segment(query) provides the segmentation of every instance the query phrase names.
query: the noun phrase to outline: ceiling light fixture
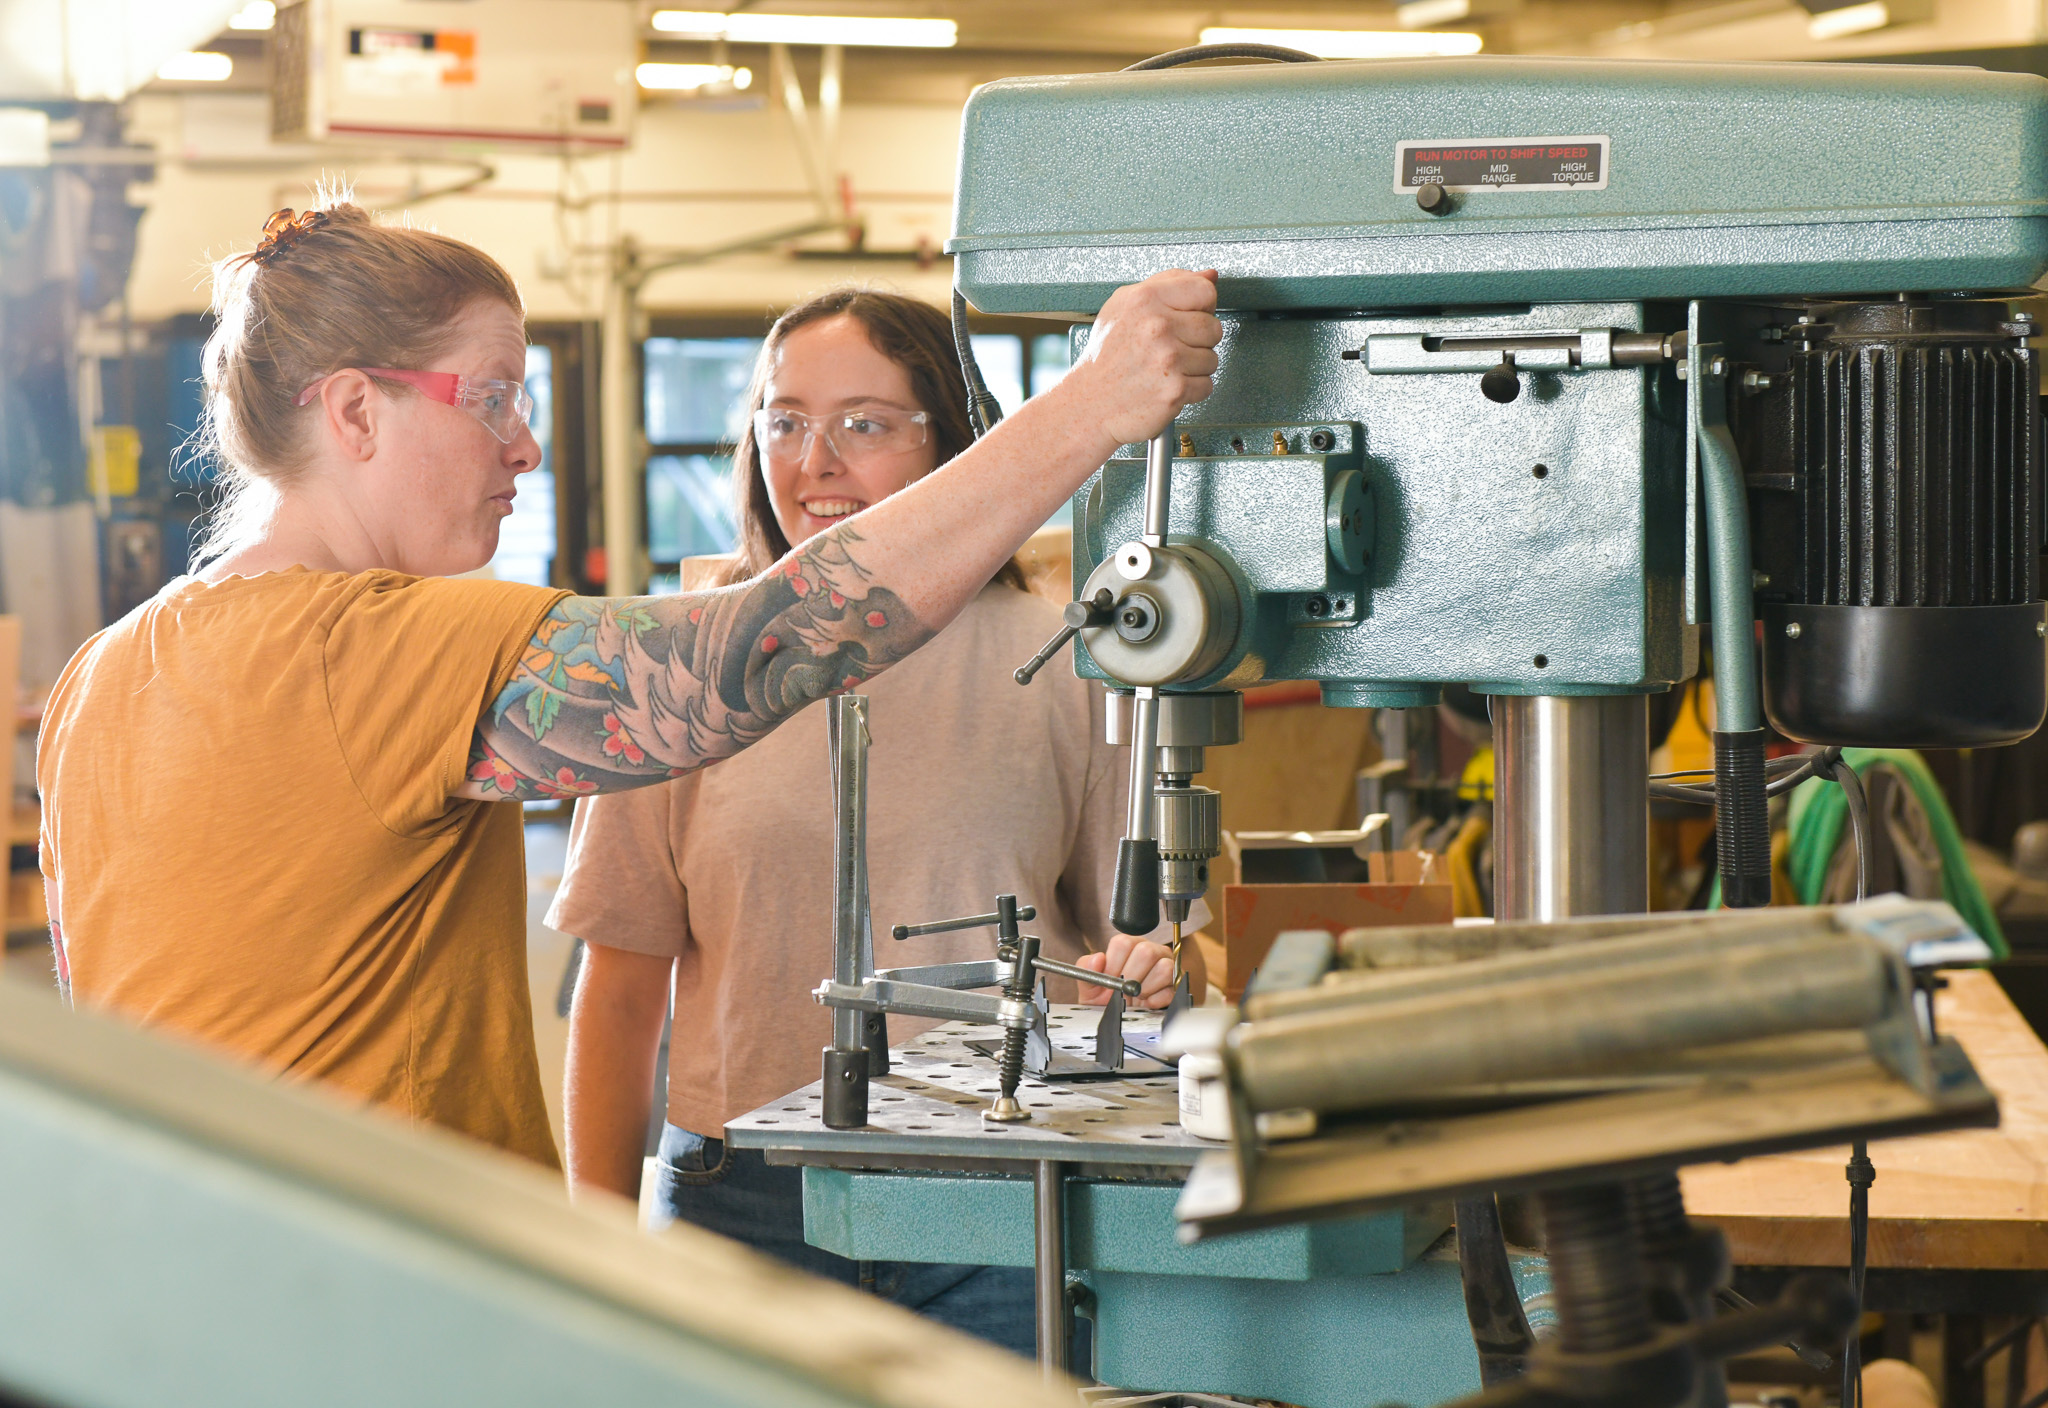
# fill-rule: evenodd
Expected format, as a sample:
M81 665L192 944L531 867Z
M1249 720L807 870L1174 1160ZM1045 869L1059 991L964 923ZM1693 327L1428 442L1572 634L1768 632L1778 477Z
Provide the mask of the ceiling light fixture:
M652 17L652 26L657 32L743 43L768 43L915 48L951 48L957 44L957 24L949 19L934 19L657 10Z
M750 68L726 65L658 63L649 62L637 65L635 77L639 87L650 90L667 91L690 91L727 83L736 90L744 90L751 86L753 75Z
M1327 59L1403 58L1463 56L1480 52L1484 40L1477 33L1207 27L1200 32L1201 44L1260 43L1301 49Z
M1892 23L1892 14L1885 0L1869 0L1869 2L1829 10L1813 15L1807 25L1809 37L1817 41L1839 38L1883 28Z
M276 17L276 5L273 0L250 0L227 21L229 30L260 31L274 28Z
M1396 21L1405 29L1419 29L1463 21L1473 14L1473 0L1409 0L1396 6Z
M163 62L156 71L156 78L176 82L218 82L227 80L233 73L233 60L228 54L210 51L197 51L175 55Z

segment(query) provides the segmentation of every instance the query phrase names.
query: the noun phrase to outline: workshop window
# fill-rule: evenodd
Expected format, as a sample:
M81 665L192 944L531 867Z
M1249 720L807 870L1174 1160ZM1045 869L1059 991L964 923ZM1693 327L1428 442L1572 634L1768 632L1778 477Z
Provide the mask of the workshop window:
M732 445L744 429L747 391L762 339L748 336L658 336L643 342L643 395L648 454L645 478L645 516L651 592L679 590L682 559L733 551L737 537L731 487Z

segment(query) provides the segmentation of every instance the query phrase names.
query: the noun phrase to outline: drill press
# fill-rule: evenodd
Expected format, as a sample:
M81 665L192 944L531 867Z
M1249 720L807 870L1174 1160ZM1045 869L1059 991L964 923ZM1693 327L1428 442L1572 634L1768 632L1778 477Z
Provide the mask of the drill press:
M985 312L1086 318L1120 285L1163 267L1215 268L1225 329L1214 393L1154 443L1123 448L1074 498L1075 668L1128 694L1133 784L1114 918L1129 933L1171 916L1204 864L1216 798L1190 783L1184 748L1228 741L1231 693L1258 681L1318 680L1328 706L1416 707L1456 680L1493 699L1500 918L1540 919L1647 909L1644 698L1694 674L1705 634L1716 662L1719 865L1729 905L1768 900L1763 719L1808 742L1977 747L2026 736L2044 716L2038 382L2033 319L2014 303L2048 267L2048 80L1960 69L1496 59L1282 64L1008 80L980 88L966 110L953 250L961 293Z
M1120 853L1115 923L1141 933L1202 862L1199 842L1169 854L1161 839L1204 835L1161 723L1259 681L1318 681L1326 706L1404 708L1433 704L1453 681L1491 698L1496 760L1496 917L1547 921L1647 910L1647 696L1690 678L1709 646L1715 673L1714 798L1721 894L1731 908L1765 906L1770 895L1765 718L1787 738L1821 744L1976 748L2025 738L2046 710L2037 324L2021 302L2048 267L2048 80L1956 68L1625 63L1537 58L1328 63L1267 51L1280 65L1019 79L985 85L966 108L953 240L958 292L984 312L1086 319L1121 285L1167 267L1215 269L1224 334L1213 394L1151 444L1126 446L1074 498L1075 668L1129 694L1132 812ZM1557 1190L1558 1217L1585 1203L1588 1236L1632 1237L1621 1209L1677 1193L1667 1166L1629 1182ZM1477 1336L1479 1259L1500 1228L1484 1183L1459 1189L1460 1253ZM1191 50L1138 68L1229 54Z

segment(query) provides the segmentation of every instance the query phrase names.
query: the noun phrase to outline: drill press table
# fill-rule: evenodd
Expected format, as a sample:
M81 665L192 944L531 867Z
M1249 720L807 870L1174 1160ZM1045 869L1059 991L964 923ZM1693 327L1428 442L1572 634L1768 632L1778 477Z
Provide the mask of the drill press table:
M1187 1171L1201 1153L1221 1146L1189 1136L1180 1126L1175 1076L1024 1083L1018 1093L1034 1119L1014 1126L986 1125L980 1117L996 1093L996 1068L964 1043L1001 1033L998 1027L950 1023L892 1049L890 1074L871 1083L869 1125L844 1131L824 1127L820 1086L814 1084L728 1123L725 1137L734 1147L762 1149L771 1162L804 1166L805 1234L810 1243L849 1258L1037 1267L1040 1358L1063 1369L1070 1302L1086 1308L1094 1323L1094 1377L1121 1386L1274 1398L1315 1408L1362 1402L1432 1403L1478 1390L1478 1364L1466 1320L1455 1254L1437 1246L1450 1224L1448 1207L1269 1230L1184 1246L1176 1240L1173 1208ZM1099 1008L1059 1005L1048 1014L1052 1043L1077 1054L1089 1053ZM1541 1262L1532 1257L1516 1265L1525 1301L1548 1289ZM1154 1014L1133 1014L1133 1034L1157 1028Z

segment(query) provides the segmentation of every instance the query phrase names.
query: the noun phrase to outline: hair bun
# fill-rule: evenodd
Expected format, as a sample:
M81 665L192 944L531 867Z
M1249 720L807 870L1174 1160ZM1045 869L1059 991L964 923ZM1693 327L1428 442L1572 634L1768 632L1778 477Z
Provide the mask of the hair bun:
M249 257L254 263L266 267L283 255L306 236L330 223L330 213L323 209L310 209L298 216L288 207L277 211L266 223L259 241Z

